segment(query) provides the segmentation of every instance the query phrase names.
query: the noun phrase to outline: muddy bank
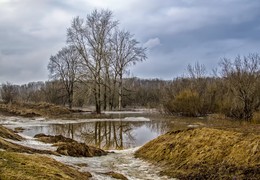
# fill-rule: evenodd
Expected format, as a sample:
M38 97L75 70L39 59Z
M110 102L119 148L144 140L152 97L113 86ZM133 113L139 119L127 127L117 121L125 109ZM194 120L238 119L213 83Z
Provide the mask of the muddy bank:
M58 153L46 150L40 150L28 147L23 146L15 143L13 143L5 139L15 140L13 141L20 141L25 139L23 138L14 132L14 131L4 127L0 125L0 149L1 149L12 152L27 153L32 154L36 153L41 154L47 154L58 155Z
M67 119L82 119L91 118L95 119L110 118L114 116L111 114L97 114L93 112L89 111L85 111L78 109L70 109L66 107L48 103L43 102L37 103L19 103L5 104L0 102L0 115L9 116L18 116L30 118L33 117L37 117Z
M95 147L89 146L84 143L80 143L72 139L64 137L60 135L53 136L49 135L42 134L38 134L34 136L40 141L47 143L51 143L58 147L57 150L58 153L64 155L76 157L89 157L98 156L107 155L107 152L101 149Z
M202 128L200 129L192 129L181 131L176 131L170 132L155 139L146 144L135 153L136 157L145 159L162 166L164 170L161 173L168 176L183 179L256 179L260 179L260 135L247 134L229 131L206 128Z
M18 141L23 140L23 138L17 134L12 130L4 127L5 126L0 125L0 137L14 140Z
M45 103L16 103L8 104L0 103L0 113L5 115L9 115L27 117L35 117L39 116L46 117L56 117L62 115L69 115L73 112L72 111L65 107L59 106L53 104Z
M87 172L80 172L57 161L48 157L39 155L40 154L56 155L60 155L59 153L47 150L40 150L24 146L11 142L9 140L18 141L25 140L13 131L4 127L0 125L0 180L11 179L89 179L91 176L91 174ZM26 152L28 154L22 154Z
M127 178L122 174L111 171L112 172L103 173L106 175L110 176L115 179L126 180L128 180L128 178Z
M28 147L13 143L3 139L3 138L0 137L0 149L1 149L11 152L26 153L33 154L37 153L38 154L44 154L59 155L59 153L47 150L41 150Z
M46 143L50 143L57 147L57 148L56 152L51 151L47 150L40 150L28 147L23 146L9 141L5 139L12 139L10 140L20 141L24 139L13 131L0 125L0 149L8 150L9 151L14 152L27 153L31 154L36 153L43 154L64 155L78 157L89 157L107 155L107 152L101 149L95 147L89 146L84 143L80 143L76 141L69 138L64 137L60 135L52 136L51 135L39 134L34 137L43 142Z

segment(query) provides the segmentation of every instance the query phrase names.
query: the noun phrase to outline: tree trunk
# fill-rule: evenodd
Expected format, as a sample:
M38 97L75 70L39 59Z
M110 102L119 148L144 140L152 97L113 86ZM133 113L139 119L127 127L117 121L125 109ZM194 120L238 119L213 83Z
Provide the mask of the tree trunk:
M249 99L247 97L244 101L244 108L243 119L248 120L246 121L251 121L253 117L253 111L251 103Z
M97 104L98 102L97 111L96 109L97 114L101 114L101 94L100 83L98 86L98 91L97 95L98 99Z
M69 93L68 96L69 97L68 101L69 109L72 109L73 99L73 91Z
M119 93L118 106L118 110L121 111L122 109L122 73L120 73L119 86Z
M120 147L118 148L123 149L123 128L122 119L120 122Z
M105 83L104 92L104 97L103 102L104 100L103 107L104 112L107 108L107 87Z
M94 96L95 100L96 112L98 114L102 113L101 112L99 105L98 98L98 94L96 88L94 88Z
M99 122L95 122L95 133L94 134L95 144L96 148L98 144L97 141L97 132L98 128L97 123Z
M113 122L113 128L114 136L114 140L116 147L117 150L118 148L118 144L117 140L116 127L115 122Z

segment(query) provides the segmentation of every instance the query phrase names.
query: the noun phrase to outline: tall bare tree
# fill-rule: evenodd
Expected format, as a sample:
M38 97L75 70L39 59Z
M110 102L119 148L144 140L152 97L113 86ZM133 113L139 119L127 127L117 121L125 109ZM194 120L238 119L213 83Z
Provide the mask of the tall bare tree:
M78 54L78 52L75 46L69 46L63 48L55 55L50 57L50 60L48 65L48 69L50 73L50 78L54 79L59 80L61 81L67 93L68 102L69 108L72 108L73 100L74 89L75 81L76 83L78 73L80 69L80 58Z
M136 64L138 61L142 61L146 59L146 49L140 46L139 47L139 42L135 39L134 39L132 33L131 35L128 31L124 31L116 30L113 35L111 41L112 48L115 55L114 56L114 63L113 63L115 71L115 76L118 77L118 90L119 88L118 97L118 107L120 111L122 107L122 100L123 78L124 72L125 74L128 67L128 66Z
M90 14L89 14L85 21L83 18L77 17L73 19L71 27L68 30L67 37L68 35L68 43L73 44L77 49L83 60L83 64L89 71L88 78L91 79L92 83L93 92L95 97L96 105L96 113L100 114L101 112L102 101L101 96L101 88L103 83L102 74L103 62L106 58L108 54L108 46L107 46L110 35L112 31L117 25L117 21L112 21L112 12L108 10L103 10L99 11L95 10Z

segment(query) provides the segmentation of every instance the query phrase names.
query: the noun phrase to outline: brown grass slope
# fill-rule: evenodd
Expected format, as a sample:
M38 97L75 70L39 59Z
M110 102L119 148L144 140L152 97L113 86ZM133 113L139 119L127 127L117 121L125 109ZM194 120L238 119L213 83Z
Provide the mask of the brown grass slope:
M260 135L246 134L235 132L214 129L206 128L202 128L200 129L192 129L181 131L170 132L151 141L145 145L136 152L136 156L142 158L149 160L154 163L158 163L163 169L162 174L183 179L235 179L233 178L242 179L260 179Z
M90 173L86 173L80 172L76 170L45 156L35 155L29 155L11 152L4 151L0 151L0 180L37 180L41 179L50 180L73 180L71 179L80 180L88 179L91 177Z
M0 103L0 113L7 115L13 115L27 117L34 117L38 116L49 117L54 117L62 115L66 115L71 114L71 112L68 108L47 103L20 103L6 104Z
M23 139L22 137L17 134L12 130L4 127L5 126L0 125L0 137L14 140L19 141Z

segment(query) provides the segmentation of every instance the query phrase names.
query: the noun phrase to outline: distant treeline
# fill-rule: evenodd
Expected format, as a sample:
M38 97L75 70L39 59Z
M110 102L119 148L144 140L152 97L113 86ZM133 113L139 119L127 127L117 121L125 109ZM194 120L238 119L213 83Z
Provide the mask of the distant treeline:
M242 57L238 56L232 60L224 58L220 63L219 67L219 71L214 71L213 75L208 76L204 66L197 63L193 66L189 65L187 69L187 75L182 77L175 78L174 80L168 81L157 79L124 78L122 84L122 107L127 108L140 107L157 108L166 113L187 116L204 116L213 113L222 113L231 118L238 119L252 120L254 113L259 111L260 103L260 56L257 54L249 54L248 56ZM8 83L2 84L1 91L2 100L7 103L16 101L27 102L38 102L42 101L62 105L68 105L69 100L65 89L62 82L57 80L45 82L34 82L19 86ZM81 107L84 106L95 105L94 91L88 86L88 82L76 82L74 88L73 106ZM113 99L105 99L103 98L101 102L103 109L110 110L114 110L118 109L118 96L113 96ZM101 89L101 94L105 92L104 89ZM118 88L113 90L117 92Z
M68 106L69 99L67 95L66 89L64 87L62 82L55 80L56 81L36 82L31 82L27 84L21 85L15 85L8 82L4 83L0 86L2 99L5 103L22 102L32 103L43 102L53 103L54 104ZM124 78L123 81L124 86L122 94L122 104L123 108L144 107L157 108L160 103L163 95L161 90L166 88L171 82L157 79L140 79L135 77L133 78ZM73 101L73 107L79 107L94 106L95 104L94 92L93 92L91 87L87 86L88 82L76 82L75 87ZM114 96L113 100L105 101L105 99L102 100L103 108L102 110L118 110L118 96ZM104 109L104 105L106 102L108 109ZM111 104L108 106L109 102Z

